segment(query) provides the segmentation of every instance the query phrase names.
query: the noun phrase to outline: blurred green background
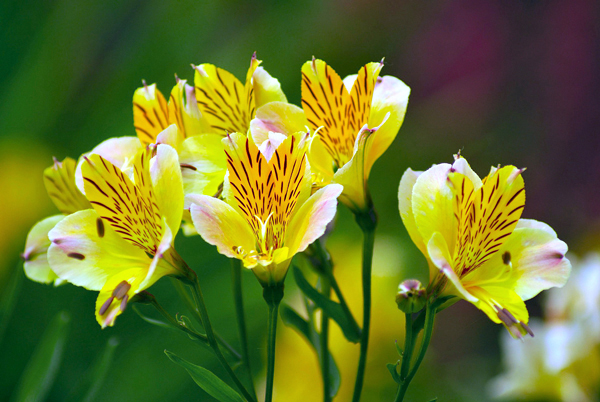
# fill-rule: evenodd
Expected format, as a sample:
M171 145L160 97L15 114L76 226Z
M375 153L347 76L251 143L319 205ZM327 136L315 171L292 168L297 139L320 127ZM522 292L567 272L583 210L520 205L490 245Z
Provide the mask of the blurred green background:
M369 182L380 220L376 250L374 332L364 401L392 400L396 388L383 364L397 360L393 340L402 338L402 316L393 305L398 281L409 276L426 277L426 263L403 229L397 208L397 187L404 169L424 170L432 164L451 161L459 149L481 176L497 163L526 167L527 205L523 216L548 222L576 253L598 248L600 221L600 76L599 3L593 0L521 1L508 2L472 0L440 1L246 1L132 0L110 1L48 0L0 1L0 269L0 294L5 294L10 278L22 269L19 259L28 230L36 221L56 212L44 191L41 170L52 163L51 157L79 156L107 138L134 134L131 99L142 78L168 93L174 83L174 75L193 80L190 64L213 63L243 78L254 50L268 72L279 79L290 103L300 103L300 66L314 55L327 61L342 77L356 72L363 64L385 58L384 75L396 75L412 88L406 120L394 144L375 165ZM70 314L66 347L48 401L65 401L113 336L119 339L113 364L95 401L211 401L162 351L166 348L227 378L212 355L182 335L146 324L131 310L119 318L115 327L101 331L93 315L96 294L70 285L53 288L24 279L4 335L0 334L0 401L9 400L46 328L61 310ZM409 400L487 401L486 381L500 371L498 335L502 328L464 302L440 314L431 349L409 392ZM216 330L237 345L229 262L200 239L179 237L177 248L199 275ZM276 379L280 401L313 400L311 396L300 397L314 387L314 400L319 400L317 361L299 336L282 328ZM347 250L359 247L361 235L350 214L341 206L338 227L330 243L339 276L356 315L360 315L358 263L361 255ZM243 275L255 373L266 352L266 310L259 285L250 273ZM183 311L167 278L153 287L152 292L172 313ZM339 351L343 388L353 385L356 350ZM293 279L288 277L286 300L291 304L295 298ZM529 303L531 314L539 315L538 300ZM342 392L339 401L349 398Z

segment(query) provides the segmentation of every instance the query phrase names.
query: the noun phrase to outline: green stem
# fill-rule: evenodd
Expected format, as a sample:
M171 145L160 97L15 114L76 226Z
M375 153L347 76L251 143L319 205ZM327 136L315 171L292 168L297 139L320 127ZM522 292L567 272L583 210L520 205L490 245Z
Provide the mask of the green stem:
M367 357L370 324L371 302L371 282L372 264L374 245L375 230L377 222L375 211L371 207L367 212L361 213L356 215L356 219L363 232L364 239L363 246L362 280L363 292L363 326L360 343L360 355L353 397L352 402L359 402L362 390L364 379Z
M265 398L265 402L271 402L272 400L274 379L275 367L275 358L276 336L276 332L278 313L278 309L279 303L269 305L268 340L268 355L267 374L267 378Z
M233 370L223 355L220 349L211 325L198 278L194 273L191 281L191 285L202 323L205 329L208 341L218 359L247 401L254 402L255 400L248 392L234 372Z
M401 366L400 375L401 380L405 380L408 375L410 367L410 364L414 347L413 338L413 322L411 313L406 313L405 336L404 348L404 352L402 356L402 362Z
M250 381L250 391L256 398L256 392L254 386L252 373L249 356L247 330L245 320L242 285L242 268L241 261L237 259L231 259L232 263L231 272L232 270L232 276L233 292L236 317L243 357L243 363L246 367Z
M332 397L330 394L329 361L328 343L329 329L329 316L321 309L321 321L320 344L320 352L321 368L323 383L323 402L330 402ZM329 298L331 293L331 287L330 282L326 279L322 279L322 294Z
M198 309L195 305L193 301L190 297L182 282L178 279L174 278L172 282L189 310L194 314L196 318L201 324L203 323L202 318ZM215 336L217 340L228 352L233 357L240 362L242 360L242 356L223 338L219 334L215 332Z
M419 367L423 360L429 345L431 338L433 329L436 310L436 306L432 303L428 302L426 309L425 323L423 340L422 340L418 356L416 361L406 378L403 378L399 386L395 401L395 402L399 402L403 401L406 392L412 380L419 368Z
M187 327L182 325L163 308L153 296L150 299L150 304L152 304L155 308L167 321L171 326L191 336L204 344L209 345L209 342L207 337L192 330Z

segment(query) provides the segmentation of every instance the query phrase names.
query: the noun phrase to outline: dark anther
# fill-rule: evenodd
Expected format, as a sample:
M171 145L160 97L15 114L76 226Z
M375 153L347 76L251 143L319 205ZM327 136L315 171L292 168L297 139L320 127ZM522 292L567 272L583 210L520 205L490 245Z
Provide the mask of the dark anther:
M97 231L98 235L100 238L104 237L105 232L105 228L102 219L99 217L96 222L97 227Z
M524 322L520 322L520 326L521 325L523 329L525 329L528 334L532 337L534 337L534 334L530 327L525 323Z
M120 308L121 312L124 312L127 306L128 299L128 295L126 294L121 301Z
M506 251L506 252L502 254L502 260L505 265L509 265L511 262L511 256L510 252Z
M113 291L112 295L119 300L123 299L131 287L131 286L128 282L124 281L122 281L122 282L118 284L116 288Z
M67 254L68 257L73 258L79 260L84 260L85 258L86 257L82 254L74 252L72 252Z
M114 299L113 295L104 302L99 311L100 316L101 315L104 315L112 303L112 302Z

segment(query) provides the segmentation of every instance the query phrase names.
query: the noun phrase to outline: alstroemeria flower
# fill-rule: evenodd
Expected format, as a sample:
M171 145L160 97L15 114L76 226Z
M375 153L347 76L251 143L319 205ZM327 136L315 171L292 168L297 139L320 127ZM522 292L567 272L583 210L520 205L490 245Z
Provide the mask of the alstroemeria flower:
M373 164L392 143L403 121L407 106L410 88L397 78L390 76L378 78L383 63L370 63L361 68L358 74L346 77L343 81L324 61L313 59L302 66L302 105L310 128L318 133L310 145L309 158L314 175L313 180L319 185L335 182L344 185L344 191L340 199L351 209L356 212L366 210L370 201L366 185Z
M325 186L311 196L310 170L306 158L308 133L297 133L287 137L281 134L271 133L268 140L257 146L251 136L235 133L223 139L227 160L228 173L224 188L225 201L204 195L189 195L192 203L191 213L194 224L199 234L209 243L216 246L221 254L241 260L246 268L251 269L264 287L280 283L284 280L291 258L323 234L327 225L335 214L338 197L343 187L337 184Z
M399 209L404 224L413 241L428 259L430 267L430 280L429 291L441 295L455 295L472 303L487 314L492 321L504 324L514 337L531 333L527 323L529 319L524 301L533 297L543 290L564 285L570 273L571 264L565 257L567 246L548 225L532 220L520 219L525 203L524 181L521 174L523 170L510 166L492 169L489 175L482 180L474 173L464 158L458 156L454 164L438 164L424 172L415 172L409 169L402 177L399 190Z
M54 164L46 169L43 176L46 189L50 198L62 214L51 216L35 224L27 236L25 250L22 255L24 262L24 271L28 278L36 282L45 283L53 282L56 286L62 282L49 266L47 258L47 251L50 244L48 233L55 225L67 215L82 210L91 208L90 203L75 185L75 174L76 162L71 158L65 158L61 163L54 158Z
M85 193L93 208L69 215L56 225L48 234L52 243L48 251L48 260L53 271L62 279L90 290L100 291L96 304L96 318L103 327L113 325L115 319L125 308L129 299L150 286L164 275L184 275L185 265L173 248L173 241L181 223L183 208L183 188L177 152L167 144L147 148L138 153L133 162L133 180L110 161L97 154L89 155L82 167ZM151 158L155 149L157 155Z

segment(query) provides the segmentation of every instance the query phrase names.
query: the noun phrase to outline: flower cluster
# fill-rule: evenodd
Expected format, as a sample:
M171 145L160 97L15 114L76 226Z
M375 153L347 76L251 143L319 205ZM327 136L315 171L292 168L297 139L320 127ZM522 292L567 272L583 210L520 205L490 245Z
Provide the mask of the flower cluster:
M326 62L314 58L301 66L301 107L288 103L279 82L260 66L261 62L253 55L244 82L213 64L193 65L194 86L177 77L168 101L155 84L144 83L133 95L133 136L107 139L77 160L67 158L43 172L48 194L61 213L47 218L31 228L23 255L25 272L31 280L58 285L66 282L99 292L95 309L97 321L103 328L112 325L132 301L153 304L175 327L210 345L246 400L254 401L223 356L210 323L197 276L173 247L180 228L186 236L199 235L220 252L253 272L263 288L263 295L269 307L269 337L266 400L272 399L277 316L285 279L293 257L303 252L321 278L318 291L297 268L293 274L306 299L322 311L320 325L288 309L285 314L301 333L320 337L320 345L312 344L321 359L324 387L329 398L337 392L329 376L336 366L327 352L328 319L336 321L348 341L361 343L353 401L360 399L368 351L371 299L371 270L377 217L367 182L374 163L392 144L404 120L411 88L395 77L380 75L384 61L369 63L343 80ZM521 218L525 205L523 170L513 166L495 167L481 180L462 156L456 154L453 164L438 164L423 172L405 171L399 186L399 213L410 236L429 264L429 282L425 285L411 278L401 283L396 301L407 316L406 341L399 374L394 365L388 367L399 387L397 400L401 400L424 355L431 337L435 314L461 298L474 304L496 323L503 324L514 338L533 334L524 302L547 288L564 286L571 270L566 254L567 246L546 223ZM364 235L362 274L363 302L362 329L356 322L335 279L332 264L322 238L335 215L338 199L353 213ZM192 287L195 312L206 333L201 334L170 316L146 290L164 276L171 276ZM410 358L421 330L425 331L414 366ZM238 307L238 323L244 323L242 306ZM335 290L337 301L330 297Z

